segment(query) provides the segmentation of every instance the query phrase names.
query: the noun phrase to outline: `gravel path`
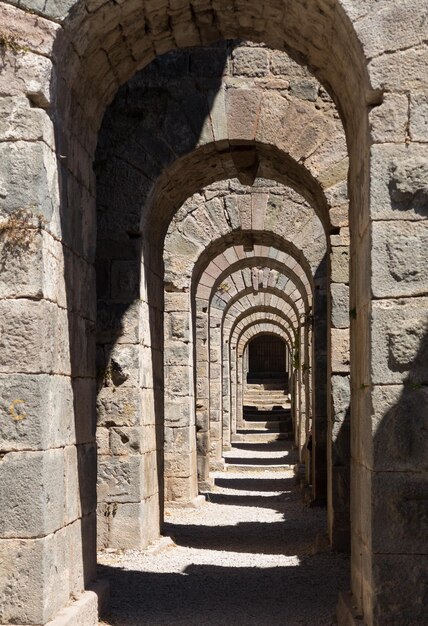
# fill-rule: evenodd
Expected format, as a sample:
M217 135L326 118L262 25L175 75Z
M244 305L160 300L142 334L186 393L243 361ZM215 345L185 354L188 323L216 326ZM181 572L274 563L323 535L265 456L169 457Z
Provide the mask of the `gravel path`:
M114 626L204 626L325 626L333 624L338 591L349 588L348 574L349 560L345 556L331 553L326 546L325 531L325 510L304 508L292 471L249 470L244 468L215 474L216 486L201 509L167 510L164 534L173 538L174 543L157 553L153 550L100 555L101 576L109 578L111 583L111 612L102 624ZM283 459L286 465L292 458L285 441L282 446L272 445L268 453L266 446L237 445L229 456L232 463L236 458Z

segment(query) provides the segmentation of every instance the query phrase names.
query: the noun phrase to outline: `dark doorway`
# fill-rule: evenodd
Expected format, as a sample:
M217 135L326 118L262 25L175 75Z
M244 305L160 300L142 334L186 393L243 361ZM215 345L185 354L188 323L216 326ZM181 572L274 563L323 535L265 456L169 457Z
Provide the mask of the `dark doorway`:
M264 334L255 338L249 343L248 350L248 382L254 379L261 379L284 378L286 375L286 345L284 341L275 335Z

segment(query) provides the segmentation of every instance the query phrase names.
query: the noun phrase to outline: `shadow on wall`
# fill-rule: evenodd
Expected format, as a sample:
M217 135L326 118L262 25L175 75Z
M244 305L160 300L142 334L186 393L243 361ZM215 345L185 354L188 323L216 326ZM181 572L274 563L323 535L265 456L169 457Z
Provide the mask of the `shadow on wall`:
M131 427L146 422L155 424L155 437L158 495L157 509L163 517L163 278L162 251L153 244L153 231L161 228L154 223L142 231L141 224L142 211L152 188L164 169L180 156L194 150L209 110L210 97L204 94L204 84L216 95L229 51L225 43L210 48L170 53L157 59L135 77L133 86L126 85L120 89L115 100L106 113L100 133L94 168L97 179L97 235L95 251L95 225L90 214L84 214L89 195L68 169L66 161L60 161L61 225L64 241L76 254L66 254L64 269L68 307L68 328L76 435L79 490L82 509L82 550L85 586L95 577L97 449L94 440L97 416L99 427L104 428L107 436L115 434L120 455L133 446L144 446L146 442L130 437ZM116 482L113 450L99 448L98 463L104 484L115 484L116 490L134 488L136 477L126 475L126 468ZM112 519L123 502L143 501L144 493L140 498L116 491L112 496L109 492L100 504L101 520ZM60 153L68 154L60 120L56 125L56 142ZM94 256L96 269L96 297L91 266ZM140 304L140 294L147 306ZM98 411L96 407L96 390L98 394ZM144 368L139 368L140 358Z
M376 470L372 479L373 539L376 604L381 612L376 618L393 623L423 624L426 619L428 579L428 454L427 437L428 427L428 337L427 328L414 326L415 320L409 320L400 328L395 328L387 337L389 351L388 366L394 372L408 371L403 386L376 387L374 394L374 412L382 415L384 406L390 407L379 421L373 441L373 463ZM407 597L412 597L412 603L404 602Z

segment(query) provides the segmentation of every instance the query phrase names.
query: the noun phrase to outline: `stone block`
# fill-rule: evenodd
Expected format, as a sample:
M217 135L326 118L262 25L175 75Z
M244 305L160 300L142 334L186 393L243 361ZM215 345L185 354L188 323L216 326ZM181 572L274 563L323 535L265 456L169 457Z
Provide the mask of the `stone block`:
M164 418L160 417L163 415L163 394L161 394L161 402L159 406L159 399L156 393L153 389L141 389L141 395L142 417L142 422L145 426L150 425L160 424Z
M189 294L184 292L165 292L164 301L164 307L165 313L190 311L190 301Z
M4 455L0 465L1 478L0 485L0 500L2 513L1 532L2 537L36 537L54 532L77 517L80 511L79 507L76 468L70 461L70 448L39 452L11 452ZM66 478L70 480L67 492L65 486ZM94 472L90 478L89 474L87 480L94 479Z
M372 420L373 456L372 465L378 471L417 471L428 466L428 452L424 434L428 426L428 389L424 386L400 385L375 387L372 394L373 412Z
M53 44L60 28L59 24L54 23L39 16L12 6L7 5L3 5L0 9L0 13L4 31L9 33L9 36L15 40L18 46L26 50L30 49L44 55L49 56L52 50Z
M21 372L70 374L68 342L69 332L67 317L67 312L58 308L55 304L45 301L37 302L23 299L0 301L0 370L4 373L13 373L18 367Z
M413 220L426 219L428 212L428 161L425 148L416 144L405 146L386 144L388 145L374 145L371 149L371 194L370 209L372 220Z
M410 554L374 554L373 559L373 571L372 586L370 591L373 599L373 623L379 626L384 623L389 624L423 624L426 619L426 591L428 584L428 557L423 554L418 555ZM401 593L396 593L398 588Z
M138 387L140 382L140 352L144 349L137 345L128 345L117 344L111 348L109 361L108 365L109 379L115 387Z
M349 283L349 246L339 246L337 247L332 247L331 252L331 280L335 283L340 283L345 284Z
M284 52L277 50L273 50L270 54L270 65L272 73L277 76L289 77L302 76L300 77L310 76L306 67L297 63Z
M131 388L122 388L102 387L98 394L97 403L97 421L99 426L108 426L112 425L121 427L126 426L134 426L140 423L141 419L141 393L139 389Z
M420 555L424 553L428 531L428 489L425 477L419 472L395 472L373 472L372 484L373 520L372 539L374 552L388 554L393 554L399 545L400 553Z
M218 198L213 198L205 203L205 209L209 217L213 222L216 228L216 232L218 235L226 235L230 230L230 226L226 219L226 215L224 209L224 204L222 199Z
M428 290L428 265L426 261L426 252L428 248L428 223L395 221L373 223L373 240L372 288L374 296L378 298L408 296L426 294Z
M99 300L97 304L97 342L102 344L109 343L125 343L134 344L139 342L139 330L141 318L141 306L139 302L129 304L108 302Z
M180 396L185 396L187 397L193 395L193 368L190 366L165 366L165 381L166 397L168 398Z
M94 441L97 415L96 410L96 387L94 378L84 377L80 378L73 378L72 382L74 406L74 418L76 443L90 443Z
M100 458L98 465L98 501L103 502L116 503L133 502L137 503L141 501L144 496L143 491L144 472L143 471L143 457L139 456L130 456L126 458L122 457L114 457Z
M426 142L428 139L428 97L426 93L419 93L412 93L410 103L410 120L409 133L413 141Z
M290 86L289 90L292 95L303 100L307 100L313 102L317 100L320 87L319 82L315 79L307 78L291 79L290 82Z
M95 378L96 370L96 349L95 322L75 313L68 313L68 326L67 331L68 335L64 333L64 337L70 336L70 352L71 372L73 377L91 378ZM58 333L62 330L60 326Z
M11 214L18 210L29 210L35 217L43 219L48 226L51 221L59 202L58 191L56 179L56 162L52 153L43 142L35 142L17 141L0 143L0 158L3 164L0 180L0 193L1 205L3 214Z
M222 86L217 90L213 91L208 91L207 96L214 137L214 142L220 142L226 140L228 136L227 125L226 105L225 88L226 87Z
M401 142L405 140L408 120L408 111L409 103L406 95L386 93L382 104L372 109L370 115L371 134L374 142Z
M113 513L110 517L108 543L109 548L119 550L131 550L135 549L140 550L147 546L143 539L144 535L144 526L142 503L119 503L115 504Z
M333 413L334 421L337 421L341 423L346 419L350 418L350 402L351 398L350 385L350 379L348 375L333 375L331 378L331 389Z
M158 458L156 450L146 452L143 456L143 495L144 499L152 496L158 493L159 489L158 478Z
M350 324L349 307L349 288L347 285L339 283L333 283L331 286L331 309L332 323L334 327L343 329L348 328Z
M165 484L165 498L166 502L179 502L190 503L198 494L196 470L194 475L187 477L166 477Z
M140 263L131 261L123 261L119 260L112 262L111 277L111 294L113 299L125 302L130 302L139 297L140 279Z
M337 373L342 372L349 372L350 366L350 357L349 330L337 329L331 329L331 354L332 362L331 367L333 372Z
M0 596L2 600L0 607L0 621L5 624L9 623L24 624L45 624L57 614L68 602L70 591L68 573L66 565L66 536L65 529L51 535L36 539L0 539L0 558L3 565L0 571Z
M424 297L417 298L374 302L372 306L372 341L375 348L372 360L372 379L374 384L396 384L405 381L410 387L428 382L428 377L426 365L428 352L427 342L426 313L428 309L428 299Z
M428 52L424 46L418 46L404 50L383 54L376 58L372 59L369 65L369 73L371 84L374 89L380 89L392 92L402 92L423 91L427 89L428 85L425 69L428 63ZM413 31L412 36L420 37L420 30L417 26ZM412 29L412 20L408 19L405 21ZM421 16L421 29L424 20ZM394 29L396 34L398 29Z
M97 452L101 456L110 454L110 429L98 426L96 430L96 434Z
M266 76L269 72L269 62L268 49L239 47L233 51L233 59L234 75L254 77Z
M1 374L0 379L0 411L2 426L0 437L0 449L5 450L38 450L65 446L75 442L75 417L73 411L73 391L71 381L68 377L39 374Z
M143 434L146 430L141 427L124 427L118 428L117 427L109 429L109 435L110 441L109 448L114 456L120 456L137 455L142 453L144 449Z
M169 456L170 459L180 455L185 457L190 468L192 462L191 455L194 451L196 447L196 435L194 426L186 426L188 427L165 428L165 442L164 446L165 456ZM184 475L190 475L189 471Z
M347 226L349 222L348 215L349 211L349 207L347 203L341 205L332 207L329 212L329 214L332 226L337 228L338 227L342 228Z
M175 393L167 394L165 402L165 424L175 428L188 426L192 420L194 400L191 396L187 395L177 398Z
M98 626L99 622L99 614L100 594L98 590L91 589L86 591L76 600L69 606L60 611L58 615L53 620L48 622L47 626Z
M181 366L185 365L189 363L190 356L189 345L187 342L180 341L176 341L172 342L167 340L165 347L165 364L168 366Z
M168 335L175 339L179 339L188 341L190 332L190 324L189 313L178 313L170 313L166 318L166 325L169 331Z
M36 106L45 109L49 107L51 100L51 85L53 66L51 59L39 54L35 54L29 51L20 51L16 53L10 50L4 52L2 62L2 72L0 76L0 93L5 96L20 96L25 95Z
M82 444L77 446L77 467L79 484L78 489L81 511L83 516L90 515L96 508L96 487L97 465L97 452L95 443Z
M228 119L228 134L230 142L254 141L256 136L257 129L262 99L262 92L248 89L230 89L227 93L227 99L226 104ZM245 118L242 114L242 111L246 112Z

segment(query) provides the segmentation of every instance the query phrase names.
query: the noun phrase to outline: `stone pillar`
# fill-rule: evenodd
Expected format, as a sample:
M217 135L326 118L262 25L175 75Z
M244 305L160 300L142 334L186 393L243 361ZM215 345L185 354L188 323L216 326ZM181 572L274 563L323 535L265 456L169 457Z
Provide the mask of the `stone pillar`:
M244 380L246 372L244 365L244 359L242 353L238 353L237 358L237 428L239 429L243 427L243 390Z
M196 300L196 425L198 481L199 489L203 491L209 490L212 486L209 475L210 469L210 434L209 411L209 350L208 345L209 327L207 310L208 304L206 300L197 299Z
M218 469L223 467L223 425L221 420L222 416L222 392L221 331L220 322L221 316L221 312L211 307L210 326L209 335L210 339L209 344L209 354L210 372L209 376L210 392L210 403L209 408L211 455L211 469Z
M236 380L237 376L236 357L236 344L229 343L229 357L231 378L230 397L230 404L231 426L231 440L237 429L237 404L236 400L237 386Z
M1 175L0 212L0 450L0 560L2 567L0 578L0 623L46 624L83 592L96 573L96 492L95 401L95 298L93 260L94 232L89 229L88 236L78 242L72 235L84 229L77 217L66 224L60 211L59 176L52 122L42 106L33 107L25 93L0 98L1 139L0 146ZM1 94L7 94L9 86L15 93L18 84L27 89L29 75L44 107L48 107L51 60L29 52L15 52L2 48ZM96 596L83 594L82 599L89 626L97 624ZM80 196L80 206L89 224L93 223L95 210L93 198L87 189ZM39 36L33 17L25 16L34 35ZM46 85L38 84L42 72ZM81 181L73 180L76 187L81 189ZM43 36L49 39L49 27Z
M196 437L193 356L193 338L191 330L190 299L188 293L165 292L165 318L164 322L165 352L164 360L165 364L165 486L167 502L189 503L198 495L197 481Z
M336 550L349 550L350 546L350 381L349 327L350 319L355 313L350 309L349 298L349 249L348 206L335 208L331 213L334 225L338 233L331 236L331 338L330 381L331 396L329 404L328 437L328 472L329 476L328 487L328 526L331 545Z
M221 344L222 350L222 413L223 435L223 450L226 451L231 449L231 426L230 403L231 371L229 357L229 341L224 339Z
M163 284L157 270L161 261L159 251L140 226L140 208L129 210L126 221L112 198L112 176L105 173L98 178L98 219L96 268L97 272L98 414L97 442L99 455L98 470L98 543L100 548L142 549L159 536L163 501ZM123 180L115 180L114 189L120 189Z
M368 626L390 623L423 623L426 619L426 574L428 566L427 543L427 476L426 417L428 413L427 274L426 254L428 235L426 224L428 162L425 145L373 145L371 152L370 218L361 228L360 240L353 248L351 276L355 277L355 288L351 294L351 310L356 310L352 320L352 361L353 386L351 435L352 439L352 587L354 599ZM372 250L372 265L363 275L364 260L369 257ZM366 367L368 353L371 357L370 370Z

